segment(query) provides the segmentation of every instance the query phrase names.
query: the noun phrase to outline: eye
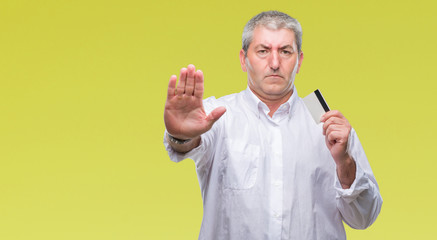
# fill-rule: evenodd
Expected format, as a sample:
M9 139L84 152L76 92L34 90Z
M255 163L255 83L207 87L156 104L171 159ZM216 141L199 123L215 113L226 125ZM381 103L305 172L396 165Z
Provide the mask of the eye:
M284 55L291 55L292 53L292 52L287 50L283 50L280 52Z
M258 55L263 56L267 55L268 53L269 52L265 49L260 49L262 50L258 50L257 53Z

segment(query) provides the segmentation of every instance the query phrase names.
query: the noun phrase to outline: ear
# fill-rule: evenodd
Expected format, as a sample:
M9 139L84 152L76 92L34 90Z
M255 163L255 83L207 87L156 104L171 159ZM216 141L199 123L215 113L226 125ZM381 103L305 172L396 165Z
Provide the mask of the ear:
M299 70L301 66L304 56L303 52L301 51L299 55L299 59L297 73L299 73Z
M240 52L239 57L240 55L240 61L241 67L244 72L248 72L247 71L245 60L246 60L245 53L243 49L241 49Z

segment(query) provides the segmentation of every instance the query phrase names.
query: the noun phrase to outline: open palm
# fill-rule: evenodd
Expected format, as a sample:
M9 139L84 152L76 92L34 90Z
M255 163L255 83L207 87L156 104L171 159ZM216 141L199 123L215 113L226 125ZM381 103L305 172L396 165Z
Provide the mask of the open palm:
M225 113L226 109L222 107L215 108L208 116L204 109L202 100L203 100L204 85L203 73L199 70L196 71L194 65L190 65L186 68L182 68L180 72L179 84L176 88L177 77L175 75L171 76L169 83L166 103L164 113L164 120L167 131L174 137L182 139L191 139L201 135L210 129L214 123L216 121Z

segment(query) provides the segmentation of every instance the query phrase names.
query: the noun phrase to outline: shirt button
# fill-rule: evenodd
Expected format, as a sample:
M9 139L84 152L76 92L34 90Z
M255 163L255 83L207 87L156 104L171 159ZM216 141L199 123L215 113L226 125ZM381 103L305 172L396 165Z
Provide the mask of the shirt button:
M280 216L281 215L275 212L273 214L275 218L279 218Z
M276 181L274 184L274 186L278 187L282 184L278 181Z

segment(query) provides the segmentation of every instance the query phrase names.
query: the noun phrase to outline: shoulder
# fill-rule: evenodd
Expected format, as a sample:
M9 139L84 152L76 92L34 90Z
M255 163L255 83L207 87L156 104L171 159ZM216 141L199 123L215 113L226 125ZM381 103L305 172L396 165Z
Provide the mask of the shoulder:
M216 108L220 106L224 106L228 109L235 107L233 106L238 106L241 101L241 92L239 93L235 93L223 96L217 99L214 95L203 100L204 107L206 112L209 112Z
M232 104L239 99L241 94L243 93L241 92L237 93L235 93L223 96L218 99L216 99L224 104Z

